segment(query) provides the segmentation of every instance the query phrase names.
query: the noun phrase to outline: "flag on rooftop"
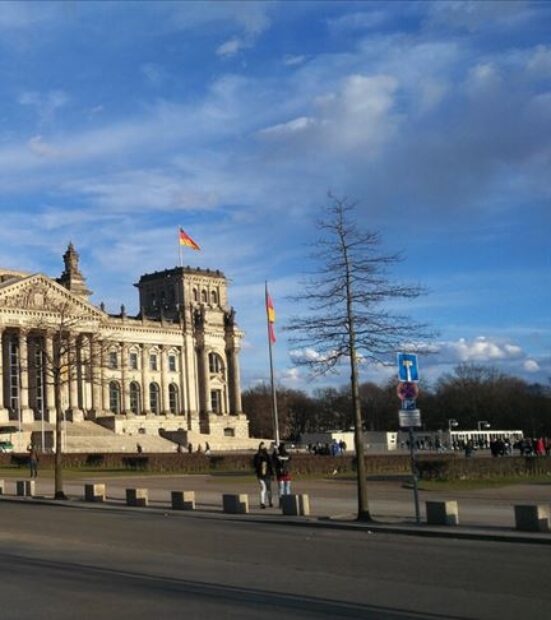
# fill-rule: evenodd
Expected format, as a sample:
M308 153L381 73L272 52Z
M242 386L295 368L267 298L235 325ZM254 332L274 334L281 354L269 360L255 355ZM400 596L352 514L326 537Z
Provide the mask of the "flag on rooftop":
M180 226L179 231L179 238L180 246L188 247L194 250L200 250L200 246L195 242Z

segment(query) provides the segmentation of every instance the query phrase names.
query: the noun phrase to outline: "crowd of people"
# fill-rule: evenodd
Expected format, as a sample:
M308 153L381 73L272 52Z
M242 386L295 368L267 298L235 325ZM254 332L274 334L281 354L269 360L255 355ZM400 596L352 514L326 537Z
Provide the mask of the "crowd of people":
M337 442L335 438L329 443L323 443L319 442L315 443L309 443L307 447L308 453L316 455L337 456L341 455L345 453L347 449L347 445L345 441L341 440Z

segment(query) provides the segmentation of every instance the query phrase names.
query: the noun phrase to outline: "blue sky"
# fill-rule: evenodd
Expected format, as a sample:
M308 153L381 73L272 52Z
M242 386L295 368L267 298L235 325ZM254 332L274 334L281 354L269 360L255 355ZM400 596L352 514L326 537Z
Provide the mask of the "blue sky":
M395 271L397 278L423 283L431 293L407 306L413 317L430 323L437 330L436 353L422 361L423 377L432 380L462 361L489 364L532 381L546 382L551 375L550 277L551 117L551 4L544 2L322 2L122 2L0 3L0 266L60 274L62 254L72 239L96 301L116 313L122 303L137 312L135 283L142 273L174 266L178 261L177 226L181 224L204 249L185 256L185 264L222 269L231 280L230 297L246 335L241 361L244 386L268 378L263 286L268 279L281 327L294 309L286 296L299 293L308 244L317 234L312 225L326 204L326 190L357 200L360 225L381 231L387 251L403 250L407 258ZM285 336L279 328L275 362L279 380L291 387L307 389L346 379L337 377L313 384L293 362ZM383 380L391 371L375 367L362 369L362 380Z

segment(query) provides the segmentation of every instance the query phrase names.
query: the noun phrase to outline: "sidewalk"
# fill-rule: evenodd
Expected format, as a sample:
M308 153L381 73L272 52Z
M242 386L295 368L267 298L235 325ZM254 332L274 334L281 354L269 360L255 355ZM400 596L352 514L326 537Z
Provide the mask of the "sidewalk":
M17 496L10 493L0 496L0 501L16 502L30 505L49 505L61 508L92 510L120 511L134 514L138 511L144 514L159 515L190 519L210 519L239 522L325 529L331 529L337 531L360 531L370 535L400 535L517 543L551 545L551 533L532 533L516 531L513 527L478 525L438 526L430 526L424 523L417 525L412 517L382 516L378 515L372 522L357 522L353 513L341 514L334 512L332 516L291 517L282 515L277 508L262 510L252 505L249 514L239 515L222 513L222 501L220 493L209 492L210 501L206 502L204 497L198 497L195 511L176 511L171 509L169 493L164 489L164 497L160 499L163 489L150 489L150 506L143 508L127 507L123 488L146 486L130 480L120 481L118 486L108 482L108 494L106 503L88 503L83 501L83 484L67 483L65 487L68 501L53 500L53 486L47 482L37 487L37 494L34 498ZM171 485L175 488L181 485ZM316 501L315 497L310 499Z

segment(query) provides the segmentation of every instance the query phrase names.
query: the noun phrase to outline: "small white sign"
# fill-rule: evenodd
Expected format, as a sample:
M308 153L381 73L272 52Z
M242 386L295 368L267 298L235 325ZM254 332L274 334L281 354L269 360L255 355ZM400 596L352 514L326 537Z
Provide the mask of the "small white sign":
M399 410L399 424L400 428L419 427L421 426L421 414L419 409L412 410Z

